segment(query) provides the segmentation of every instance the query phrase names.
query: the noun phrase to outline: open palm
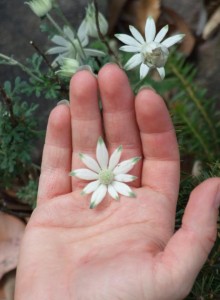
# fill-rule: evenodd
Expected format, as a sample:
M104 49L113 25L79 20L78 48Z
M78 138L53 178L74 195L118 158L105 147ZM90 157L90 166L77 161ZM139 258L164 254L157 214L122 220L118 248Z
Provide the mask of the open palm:
M120 68L113 64L109 64L102 69L97 78L88 71L80 71L72 78L70 86L70 107L66 105L59 105L52 112L49 119L40 180L37 206L28 224L21 249L16 286L15 300L118 300L145 300L182 299L187 295L215 240L218 199L217 194L220 181L216 178L207 181L193 191L186 209L181 229L174 234L175 211L179 185L179 154L174 130L164 102L154 91L145 88L140 91L135 100L125 74ZM68 175L70 171L83 166L77 153L82 152L94 157L98 136L104 136L110 154L119 145L123 146L122 160L141 155L141 160L130 173L139 178L131 184L137 196L133 198L121 196L119 202L107 197L94 209L89 209L90 196L79 195L86 183ZM103 112L101 116L98 103L99 91L102 100Z

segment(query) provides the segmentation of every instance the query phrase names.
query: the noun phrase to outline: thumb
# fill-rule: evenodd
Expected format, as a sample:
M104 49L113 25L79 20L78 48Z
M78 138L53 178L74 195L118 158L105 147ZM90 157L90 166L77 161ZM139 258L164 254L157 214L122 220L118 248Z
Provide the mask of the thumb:
M190 196L184 215L181 228L175 233L168 243L163 254L163 262L169 269L169 271L179 283L179 285L183 290L183 294L187 295L191 289L195 279L206 260L215 242L217 234L217 227L218 209L220 205L220 178L213 178L205 181L194 189Z

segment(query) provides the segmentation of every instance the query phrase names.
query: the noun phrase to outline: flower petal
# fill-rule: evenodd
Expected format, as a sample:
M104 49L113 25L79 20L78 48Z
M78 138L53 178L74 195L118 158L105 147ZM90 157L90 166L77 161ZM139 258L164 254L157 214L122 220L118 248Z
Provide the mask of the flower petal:
M113 199L118 200L119 200L119 196L117 192L113 186L111 185L113 184L109 184L108 187L108 192Z
M121 182L114 181L113 180L112 185L118 193L123 195L126 196L130 197L134 197L136 196L135 194L130 187L126 184Z
M96 207L104 198L107 192L107 186L102 184L93 192L95 193L93 193L91 198L90 207L91 209Z
M139 42L132 37L126 34L115 34L116 39L117 38L125 44L129 45L130 46L135 46L139 47L142 45Z
M91 157L88 155L81 153L79 153L79 156L82 161L87 167L95 172L99 173L101 169L100 168L100 167L96 161Z
M94 181L93 181L86 185L82 191L81 193L82 195L87 194L89 194L93 192L99 187L100 183L100 181L98 180Z
M150 69L147 65L142 63L140 69L140 79L142 79L146 77Z
M165 75L165 70L162 66L161 68L157 68L157 70L162 80L164 79Z
M142 35L141 34L134 26L130 25L129 28L133 36L136 40L142 44L146 43L145 42L145 41Z
M140 52L140 47L133 46L129 46L126 45L121 47L120 46L119 50L127 52Z
M108 151L105 144L103 139L101 138L103 137L99 137L96 150L96 157L98 162L102 169L103 169L107 168L109 156L108 153Z
M77 32L77 35L81 42L82 39L83 41L86 35L87 37L88 31L88 29L87 24L85 20L83 20L80 25Z
M137 179L137 176L135 176L128 174L119 174L114 176L114 180L122 182L131 182Z
M154 42L160 43L163 39L167 33L169 29L169 26L167 25L163 27L157 34L155 38Z
M132 158L128 160L126 160L117 165L113 171L114 175L123 174L124 174L130 171L134 166L141 158L139 157L135 157L133 158Z
M177 34L179 35L175 35L164 40L161 44L168 48L179 42L181 42L185 35L183 34Z
M71 41L74 41L75 38L74 33L69 26L64 26L64 27L63 31L65 36Z
M141 55L140 53L133 55L127 62L124 67L126 70L130 70L130 69L134 68L140 64L141 64L142 60Z
M74 176L80 179L87 180L94 180L98 179L98 174L88 169L77 169L75 170L74 170L70 172L70 176Z
M53 47L49 49L46 53L49 54L54 54L63 53L67 51L67 49L66 48L61 46L56 46L58 47Z
M111 154L108 167L111 170L113 170L119 162L121 156L122 150L122 146L120 146L116 149L115 149L113 153Z
M145 34L146 42L149 43L153 41L155 37L156 33L156 28L154 20L150 15L147 19L145 27Z
M57 35L54 35L52 39L51 40L52 42L60 46L67 47L69 47L70 43L71 42L69 42L61 36Z
M102 51L101 51L94 49L86 48L84 49L83 49L86 55L89 56L105 56L106 54Z

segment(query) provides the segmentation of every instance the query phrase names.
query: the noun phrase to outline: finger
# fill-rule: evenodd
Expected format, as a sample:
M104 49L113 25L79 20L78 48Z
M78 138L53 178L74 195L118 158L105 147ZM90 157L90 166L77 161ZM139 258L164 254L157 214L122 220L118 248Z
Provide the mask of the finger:
M45 144L43 154L41 172L39 183L38 196L38 204L45 202L56 196L64 194L71 192L71 181L69 175L71 164L72 145L71 144L71 126L70 111L69 106L65 105L59 105L55 108L54 108L50 115L48 123Z
M142 89L136 97L136 116L140 132L141 139L144 159L142 173L142 185L147 186L165 195L169 199L172 204L173 208L175 208L178 194L179 184L179 152L175 132L166 106L162 98L152 90L146 89Z
M80 71L74 75L71 81L70 86L70 102L71 112L72 134L72 145L73 149L72 164L72 169L76 169L83 166L79 158L79 153L86 153L94 157L96 147L99 136L102 136L102 132L101 117L98 102L98 92L97 81L95 77L91 72L87 71ZM73 184L78 185L79 181L75 178L73 178Z
M108 64L101 69L98 76L98 81L102 100L103 110L103 115L106 138L107 144L110 151L111 152L121 144L123 147L123 159L131 158L137 156L141 156L141 149L140 138L135 116L134 103L134 96L129 84L126 74L115 64ZM131 171L133 175L140 177L140 165L137 166Z
M181 287L184 282L184 287L186 284L186 295L190 290L195 279L206 260L212 248L216 238L217 230L217 222L218 210L220 203L220 178L213 178L204 182L194 189L191 195L183 217L181 228L176 232L167 245L162 256L162 261L166 267L169 274L173 274L175 276L175 280Z

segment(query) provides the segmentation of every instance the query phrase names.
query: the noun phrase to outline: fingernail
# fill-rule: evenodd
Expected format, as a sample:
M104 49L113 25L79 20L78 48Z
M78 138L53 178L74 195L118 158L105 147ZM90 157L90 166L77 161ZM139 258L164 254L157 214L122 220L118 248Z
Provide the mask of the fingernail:
M65 99L62 100L57 103L57 107L59 105L63 105L70 106L69 101Z
M150 85L143 85L139 88L138 92L139 92L144 89L151 90L155 92L156 94L156 90Z
M90 71L92 74L93 72L92 68L88 65L83 65L81 66L77 69L76 73L84 70Z
M123 67L116 62L109 62L105 64L104 67L109 65L114 66L116 66L123 70Z
M92 68L88 65L82 65L84 66L80 66L78 69L75 74L81 71L85 71L83 70L88 71L95 77L97 77L97 75L93 72Z

